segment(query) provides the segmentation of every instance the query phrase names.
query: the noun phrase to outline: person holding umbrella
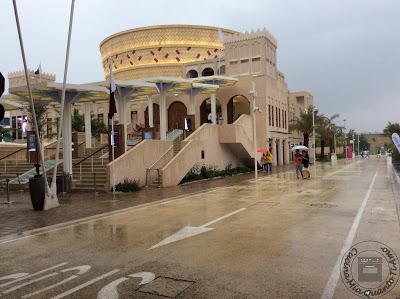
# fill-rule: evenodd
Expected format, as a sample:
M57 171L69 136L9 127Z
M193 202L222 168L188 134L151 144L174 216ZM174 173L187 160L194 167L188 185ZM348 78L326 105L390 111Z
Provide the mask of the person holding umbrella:
M308 148L302 145L297 145L299 146L294 146L291 151L295 151L294 159L295 165L295 169L297 177L298 180L300 178L299 175L300 173L301 175L301 177L304 178L303 171L303 156L300 151L300 150L304 151L308 151Z
M266 170L267 172L272 173L272 155L269 149L267 148L261 148L257 151L262 153L261 160L261 164L263 172L264 171Z

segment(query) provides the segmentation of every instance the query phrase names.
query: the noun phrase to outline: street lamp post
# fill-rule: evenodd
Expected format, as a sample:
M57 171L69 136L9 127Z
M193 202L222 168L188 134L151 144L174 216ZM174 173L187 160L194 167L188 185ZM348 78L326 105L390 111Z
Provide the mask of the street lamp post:
M345 141L344 139L344 145L345 157L347 160L347 146L346 131L346 119L342 120L344 121L344 137Z
M315 166L316 163L316 152L315 135L315 108L316 107L312 106L313 109L312 114L312 120L313 136L313 160Z
M360 138L360 134L358 132L357 137L358 137L357 148L358 148L357 153L358 157L360 154L360 148L359 145L360 147L359 141L360 143L360 139L358 138Z
M354 157L355 155L355 144L354 139L355 141L354 137L354 133L353 131L352 138L352 150Z
M252 82L252 91L251 89L250 94L252 97L252 109L253 107L252 119L253 127L252 125L253 133L253 144L254 164L254 171L255 179L259 178L258 177L257 160L257 149L256 130L256 113L261 113L261 109L260 108L256 106L256 99L257 95L255 86L255 82Z

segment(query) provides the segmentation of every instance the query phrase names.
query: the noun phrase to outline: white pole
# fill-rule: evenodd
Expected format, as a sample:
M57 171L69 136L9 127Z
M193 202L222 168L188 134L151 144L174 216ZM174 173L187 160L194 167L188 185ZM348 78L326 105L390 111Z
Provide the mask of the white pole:
M358 157L360 154L360 150L359 145L360 147L359 143L360 141L359 140L360 136L359 132L357 136L358 136L358 144L357 149L358 147L357 153Z
M56 194L56 180L57 170L59 158L60 145L62 128L64 115L65 99L66 84L68 69L71 38L73 19L74 8L75 0L71 0L71 4L70 19L69 24L69 28L67 42L66 54L65 59L64 72L62 92L61 96L59 125L58 128L59 128L58 132L56 150L56 161L53 173L52 185L51 188L54 194ZM68 149L63 147L64 154ZM63 138L67 138L64 135ZM65 130L68 131L70 130Z
M13 4L16 22L19 39L24 68L25 76L26 81L29 95L29 100L32 110L33 121L36 140L38 147L40 163L42 164L42 169L45 180L46 193L48 194L50 193L50 189L47 182L46 174L44 164L44 160L43 153L41 150L42 146L40 138L34 105L33 98L28 71L25 54L22 36L19 19L17 7L16 0L13 0ZM16 126L18 131L18 121L16 121Z
M257 160L257 150L256 131L256 115L255 117L256 111L256 95L255 82L252 82L252 89L251 93L253 98L253 110L252 116L253 126L252 125L253 133L253 144L254 164L254 172L255 177L256 181L258 177Z
M353 131L352 140L353 141L352 148L353 156L355 156L355 142L354 144L355 140L354 137L354 133Z
M316 163L316 153L315 136L315 118L314 113L315 115L315 108L313 104L312 109L313 109L312 114L312 119L313 135L313 161L315 166Z
M346 132L346 119L344 119L344 139L345 137L344 146L345 144L344 149L345 153L345 157L347 160L347 147Z
M112 163L113 181L113 200L115 200L115 167L114 163L115 153L114 149L115 145L114 136L114 115L111 120L112 121L111 126L111 137L112 155Z

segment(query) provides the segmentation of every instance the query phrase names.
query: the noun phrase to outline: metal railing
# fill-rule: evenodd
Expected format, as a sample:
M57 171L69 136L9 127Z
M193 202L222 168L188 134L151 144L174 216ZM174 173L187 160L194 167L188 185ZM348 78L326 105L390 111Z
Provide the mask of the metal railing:
M104 166L104 148L105 150L108 146L109 145L105 145L103 146L92 153L89 156L85 157L73 165L73 167L79 165L79 180L83 179L82 178L82 163L88 160L89 159L91 159L91 169L93 174L94 172L94 157L97 153L101 152L100 159L101 157L102 166Z
M172 156L173 154L174 146L172 145L159 159L148 168L146 170L146 182L145 187L149 186L149 177L151 174L151 173L156 171L157 173L157 183L158 187L161 187L161 176L160 169L163 165L164 164L160 162L172 152Z
M0 161L4 160L4 171L6 174L7 170L7 161L6 159L14 155L15 155L15 162L16 164L14 165L18 165L18 156L17 154L22 151L26 150L26 148L21 148L17 150L4 156L0 158Z

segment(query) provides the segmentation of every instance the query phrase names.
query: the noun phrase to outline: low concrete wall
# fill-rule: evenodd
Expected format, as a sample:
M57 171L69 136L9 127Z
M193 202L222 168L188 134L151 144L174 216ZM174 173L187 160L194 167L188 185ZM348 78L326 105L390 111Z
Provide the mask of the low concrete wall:
M178 185L182 179L194 165L200 165L212 166L221 169L225 168L229 163L233 166L242 166L243 164L241 160L232 153L226 145L220 143L219 132L219 125L209 124L204 124L187 138L183 142L184 146L178 154L162 168L162 173L163 187ZM204 154L204 158L202 158L202 150Z
M125 178L139 180L141 186L145 185L146 173L146 169L150 167L166 153L172 146L172 141L150 140L144 140L133 148L107 165L106 170L110 189L113 182L114 175L113 174L113 167L114 169L115 177L115 184L122 182ZM114 162L114 167L112 166Z

